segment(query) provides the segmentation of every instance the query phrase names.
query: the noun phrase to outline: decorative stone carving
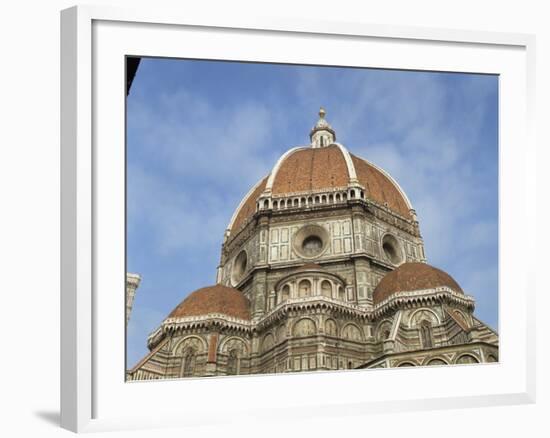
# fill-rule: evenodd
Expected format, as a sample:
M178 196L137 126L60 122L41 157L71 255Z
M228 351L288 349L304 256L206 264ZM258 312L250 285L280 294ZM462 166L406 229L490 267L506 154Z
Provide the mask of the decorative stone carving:
M175 349L176 355L182 355L185 351L192 348L195 352L200 353L205 352L206 348L206 342L202 339L195 336L191 336L184 339L176 345Z
M316 325L314 321L309 318L300 319L294 326L293 336L297 337L314 335L316 332Z
M419 327L422 321L429 321L433 325L439 324L439 319L433 310L427 309L421 309L417 310L411 314L409 326L412 327Z
M262 343L262 351L264 352L270 350L275 344L275 338L272 333L269 333L264 336Z
M338 331L336 322L332 319L327 319L325 322L325 334L329 336L337 336Z
M343 327L342 332L342 337L345 339L355 341L360 341L362 340L362 336L361 331L355 324L351 323L348 324Z

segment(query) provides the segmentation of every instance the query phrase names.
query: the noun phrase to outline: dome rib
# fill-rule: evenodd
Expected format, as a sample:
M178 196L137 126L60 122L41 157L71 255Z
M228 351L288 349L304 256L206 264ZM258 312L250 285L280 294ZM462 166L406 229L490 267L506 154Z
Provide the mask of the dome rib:
M301 149L305 149L310 147L308 146L303 146L299 147L295 147L285 152L279 159L273 168L269 175L265 188L265 190L270 192L272 189L274 180L281 165L285 160L288 156Z
M274 171L273 183L271 190L274 195L281 194L305 192L341 187L347 187L350 179L345 159L339 147L335 145L321 148L301 148L286 156ZM327 166L330 161L331 165Z
M411 214L412 206L407 196L398 184L389 174L373 164L357 156L350 154L356 170L359 183L363 185L367 192L367 197L381 205L387 205L393 211L406 218L411 218Z
M265 189L268 178L268 176L266 176L255 185L247 194L243 199L235 211L227 229L230 234L233 230L237 230L252 216L253 216L256 210L256 202L258 198Z

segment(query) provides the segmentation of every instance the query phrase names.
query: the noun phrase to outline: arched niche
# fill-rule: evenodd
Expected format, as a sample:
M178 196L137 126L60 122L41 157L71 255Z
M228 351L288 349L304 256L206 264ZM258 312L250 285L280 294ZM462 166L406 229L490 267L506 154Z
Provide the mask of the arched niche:
M278 327L276 332L277 334L277 342L280 342L286 339L286 331L287 329L285 324L284 323L279 327Z
M201 337L195 335L191 335L183 338L177 342L172 350L176 356L181 356L184 350L191 347L199 354L205 352L207 349L207 344L205 340Z
M479 361L476 357L471 354L462 354L456 359L455 363L458 364L474 364L479 363Z
M341 337L347 340L357 341L361 341L363 337L360 328L356 325L352 323L347 323L342 329L341 333L342 333Z
M261 350L264 352L270 350L275 344L275 338L273 334L271 333L267 333L264 337L262 341L262 346Z
M455 309L453 311L453 316L466 327L468 327L471 325L468 323L468 319L462 311Z
M444 360L440 358L435 358L428 360L426 364L425 365L429 366L433 366L448 365L448 363Z
M338 331L336 322L332 319L327 319L325 322L325 334L329 336L334 336L336 337L338 335Z
M234 350L238 350L243 355L247 355L249 350L247 341L240 337L235 336L231 336L224 339L220 344L218 351L223 354L228 354L229 351Z
M432 326L439 325L441 322L439 317L433 310L426 308L420 308L411 313L409 319L409 327L414 328L419 326L421 322L426 320L431 322Z
M277 304L279 304L286 301L290 298L291 294L290 284L285 284L281 289L278 294Z
M321 295L330 298L332 298L332 290L333 288L331 282L330 282L327 280L322 280L321 285Z
M375 332L377 341L381 342L386 340L389 339L391 333L392 323L390 320L385 320L381 322L380 322Z
M298 286L298 297L302 298L304 297L308 297L312 295L312 288L311 281L307 279L303 279L299 281Z
M294 337L300 337L313 335L317 332L315 322L309 318L302 318L294 324L293 330L292 332Z

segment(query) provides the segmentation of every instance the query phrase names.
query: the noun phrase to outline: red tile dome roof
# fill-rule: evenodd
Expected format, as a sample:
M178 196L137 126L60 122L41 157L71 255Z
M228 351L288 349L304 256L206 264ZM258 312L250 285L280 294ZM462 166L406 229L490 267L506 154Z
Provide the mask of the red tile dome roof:
M462 289L456 281L447 273L439 269L425 263L417 262L411 262L400 265L399 267L385 275L373 292L373 296L374 304L378 304L397 292L430 289L445 286L456 292L463 293Z
M271 192L275 195L281 195L299 192L308 192L326 189L347 187L349 180L349 176L345 159L339 147L335 145L321 148L308 147L299 149L284 158L276 172Z
M248 300L239 290L219 284L216 285L202 288L195 291L188 296L169 314L168 318L172 318L198 316L216 313L221 314L240 319L250 320L250 304Z
M408 200L394 181L381 170L372 164L363 159L352 154L350 154L353 162L359 183L365 187L367 198L372 200L381 205L387 205L388 208L398 214L408 219L412 218Z
M304 194L333 189L345 189L353 179L364 187L366 198L380 205L384 205L394 212L406 218L411 219L411 208L405 194L391 177L379 168L357 156L350 154L343 145L333 144L325 147L313 147L309 146L292 149L283 155L267 177L262 179L248 194L243 200L234 215L229 228L230 232L238 230L251 219L256 210L256 202L265 189L271 190L271 194L277 196L296 194Z

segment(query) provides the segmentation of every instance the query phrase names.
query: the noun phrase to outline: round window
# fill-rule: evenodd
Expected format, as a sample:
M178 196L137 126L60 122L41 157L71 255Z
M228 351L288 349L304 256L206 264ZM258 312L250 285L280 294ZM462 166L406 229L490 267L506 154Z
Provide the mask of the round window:
M313 235L307 237L302 244L302 250L304 254L311 257L316 255L320 253L323 247L323 241L317 236Z
M243 249L238 255L233 262L232 275L231 274L233 284L237 283L241 280L245 273L247 268L247 254Z
M392 235L386 234L383 239L382 243L382 247L385 257L393 264L399 264L402 260L402 255L400 249L399 244L396 238Z
M329 240L328 232L322 227L318 225L306 225L297 231L293 239L293 248L298 255L304 258L315 258L321 255L327 248Z

